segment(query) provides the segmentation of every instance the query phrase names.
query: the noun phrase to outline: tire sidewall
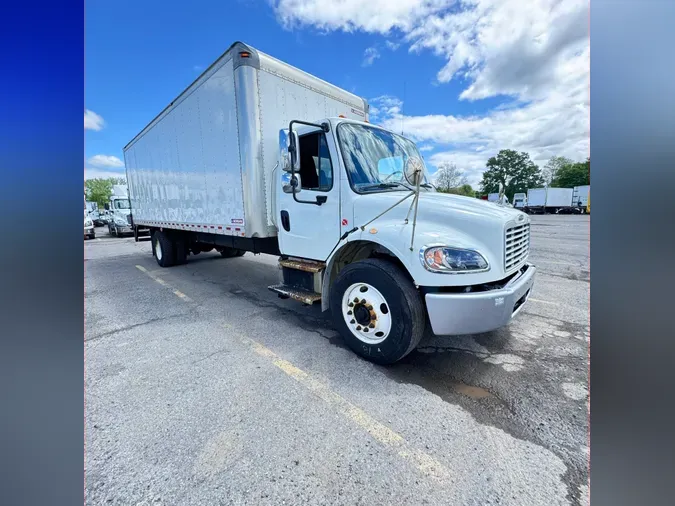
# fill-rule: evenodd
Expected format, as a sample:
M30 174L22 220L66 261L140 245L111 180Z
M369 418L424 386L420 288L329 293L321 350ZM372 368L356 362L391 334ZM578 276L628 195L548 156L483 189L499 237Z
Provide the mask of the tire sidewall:
M382 269L371 263L357 262L346 267L340 274L331 287L331 310L334 323L348 346L356 353L367 359L380 364L389 364L397 361L408 353L415 338L415 319L420 317L411 305L403 290L398 286L400 281L393 278L386 270ZM360 282L366 283L377 289L385 299L392 318L392 327L386 339L380 343L372 344L365 343L354 336L345 321L342 311L342 302L345 291L353 284Z

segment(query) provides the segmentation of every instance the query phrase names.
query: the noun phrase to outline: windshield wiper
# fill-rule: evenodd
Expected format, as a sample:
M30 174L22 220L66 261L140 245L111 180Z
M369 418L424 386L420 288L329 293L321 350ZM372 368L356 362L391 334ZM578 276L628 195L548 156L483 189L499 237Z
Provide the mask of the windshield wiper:
M398 182L383 182L381 183L373 183L361 186L361 190L375 189L379 189L394 188L399 186L408 187L402 183Z

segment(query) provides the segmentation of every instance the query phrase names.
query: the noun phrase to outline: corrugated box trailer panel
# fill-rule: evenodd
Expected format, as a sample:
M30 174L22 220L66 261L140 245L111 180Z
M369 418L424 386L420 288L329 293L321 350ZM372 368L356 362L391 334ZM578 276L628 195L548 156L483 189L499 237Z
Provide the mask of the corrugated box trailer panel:
M194 228L207 226L219 231L235 224L243 230L244 214L233 71L233 61L229 58L185 98L172 108L127 149L125 156L128 180L135 223L143 224L185 224Z

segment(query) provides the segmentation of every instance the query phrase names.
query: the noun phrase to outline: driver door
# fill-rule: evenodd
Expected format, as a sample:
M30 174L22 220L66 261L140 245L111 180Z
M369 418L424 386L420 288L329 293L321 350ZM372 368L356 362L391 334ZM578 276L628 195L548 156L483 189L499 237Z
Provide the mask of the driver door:
M326 259L338 241L340 236L339 201L339 173L334 141L330 132L326 133L319 129L308 127L298 128L300 169L295 171L299 178L296 194L284 192L284 185L287 189L290 182L290 173L283 170L276 171L276 176L280 179L277 183L277 223L280 252L285 255L322 261Z

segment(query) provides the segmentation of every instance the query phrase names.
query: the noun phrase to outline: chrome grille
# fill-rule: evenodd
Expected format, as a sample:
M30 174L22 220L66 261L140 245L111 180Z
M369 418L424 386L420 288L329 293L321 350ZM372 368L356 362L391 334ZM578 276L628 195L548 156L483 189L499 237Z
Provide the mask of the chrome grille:
M530 233L530 225L529 224L517 225L507 228L505 236L505 248L504 261L505 273L521 265L527 257L529 251Z

